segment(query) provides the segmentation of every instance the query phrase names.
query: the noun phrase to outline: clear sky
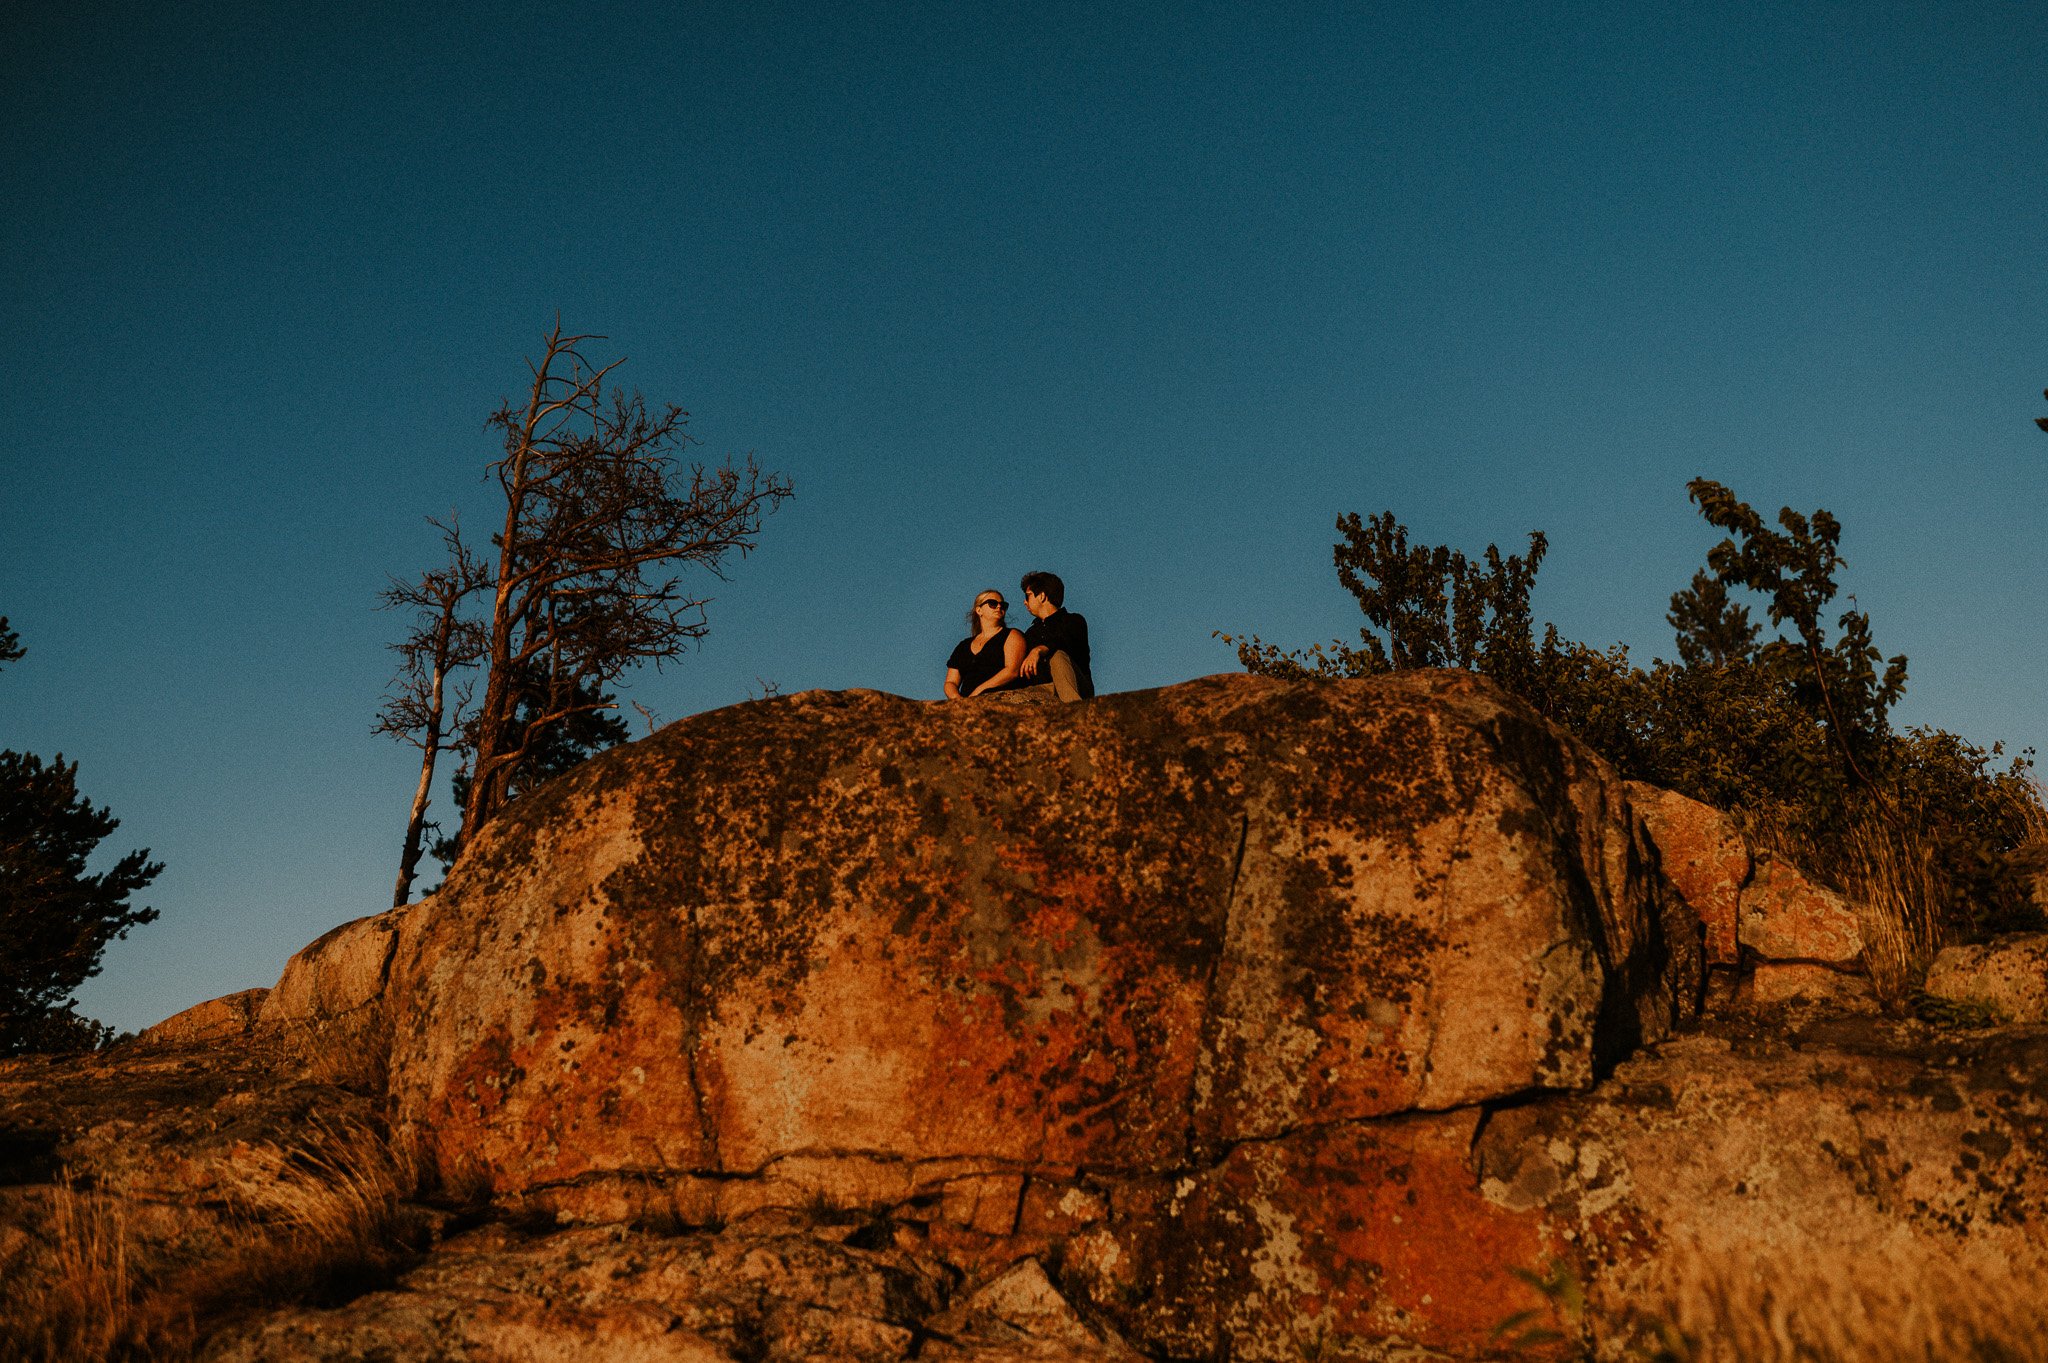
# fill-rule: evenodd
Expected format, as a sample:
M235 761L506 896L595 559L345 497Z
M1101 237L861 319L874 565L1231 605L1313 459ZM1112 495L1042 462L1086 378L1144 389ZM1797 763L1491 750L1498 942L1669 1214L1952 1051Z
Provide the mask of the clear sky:
M704 646L628 692L668 720L779 688L866 686L930 698L973 592L1050 567L1091 622L1104 689L1147 688L1235 666L1215 628L1301 645L1357 627L1327 560L1337 513L1393 509L1420 538L1474 550L1550 534L1535 607L1573 638L1669 655L1664 609L1714 540L1683 494L1704 473L1765 508L1826 506L1845 524L1846 583L1912 673L1900 718L2018 747L2048 740L2048 606L2041 591L2048 413L2048 7L2029 3L1010 5L89 6L18 0L0 9L0 345L10 396L0 463L0 602L31 654L0 676L0 745L80 760L82 789L123 819L107 851L146 845L169 866L147 897L163 918L110 950L83 1007L126 1029L275 975L313 935L387 904L417 758L370 729L401 622L372 608L384 580L435 561L429 513L493 521L485 415L516 387L547 323L608 334L632 385L688 408L703 457L754 452L798 489L715 600Z

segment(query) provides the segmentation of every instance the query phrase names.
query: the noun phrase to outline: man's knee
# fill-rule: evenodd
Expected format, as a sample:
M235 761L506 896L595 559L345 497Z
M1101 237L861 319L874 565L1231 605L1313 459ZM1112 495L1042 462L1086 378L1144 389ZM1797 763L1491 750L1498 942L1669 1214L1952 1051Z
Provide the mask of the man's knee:
M1052 686L1059 699L1064 702L1076 702L1083 698L1080 688L1077 673L1069 656L1064 650L1051 653L1048 663Z

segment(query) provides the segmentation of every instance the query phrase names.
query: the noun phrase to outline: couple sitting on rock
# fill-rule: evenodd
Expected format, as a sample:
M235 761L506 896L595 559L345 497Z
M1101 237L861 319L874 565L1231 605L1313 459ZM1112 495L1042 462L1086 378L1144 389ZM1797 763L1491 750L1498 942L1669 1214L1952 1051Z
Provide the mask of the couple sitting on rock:
M959 643L948 659L944 690L947 699L954 700L1014 689L1048 685L1060 701L1070 702L1094 696L1085 617L1063 609L1064 587L1060 578L1048 572L1030 572L1020 580L1024 607L1035 620L1029 630L1021 633L1005 624L1008 605L999 591L991 588L978 593L967 617L971 635Z

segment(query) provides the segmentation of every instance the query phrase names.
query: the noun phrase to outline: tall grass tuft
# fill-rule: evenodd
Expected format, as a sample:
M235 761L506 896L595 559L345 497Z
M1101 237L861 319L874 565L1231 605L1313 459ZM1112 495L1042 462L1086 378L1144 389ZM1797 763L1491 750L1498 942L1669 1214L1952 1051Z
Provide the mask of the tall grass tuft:
M0 1295L0 1358L30 1363L165 1363L190 1356L213 1322L239 1309L290 1300L340 1300L379 1285L408 1257L404 1204L417 1185L416 1161L364 1124L316 1124L291 1144L264 1143L239 1152L225 1178L225 1196L203 1241L220 1247L192 1261L189 1246L167 1246L136 1233L124 1199L81 1189L67 1178L53 1188L44 1255Z
M1857 909L1865 944L1864 960L1876 995L1889 1012L1902 1014L1943 944L1943 929L1956 891L1941 871L1937 850L1923 820L1907 816L1897 828L1879 819L1866 819L1850 827L1840 841L1839 879L1845 895Z
M1848 1272L1840 1259L1799 1253L1716 1255L1695 1249L1677 1253L1675 1287L1661 1309L1644 1312L1638 1319L1640 1345L1628 1356L1668 1363L2010 1363L2048 1363L2048 1276L2015 1269L2003 1261L1958 1262L1951 1254L1910 1243L1866 1256Z
M0 1294L0 1354L28 1362L107 1358L123 1338L134 1285L131 1269L131 1237L124 1201L81 1191L66 1181L52 1188L49 1209L51 1249L45 1273L33 1286L18 1282Z

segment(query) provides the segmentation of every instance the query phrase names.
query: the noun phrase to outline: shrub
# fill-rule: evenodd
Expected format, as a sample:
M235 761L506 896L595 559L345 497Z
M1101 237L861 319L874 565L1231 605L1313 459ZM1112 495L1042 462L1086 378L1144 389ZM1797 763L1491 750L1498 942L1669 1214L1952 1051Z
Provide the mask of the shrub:
M2044 825L2028 754L1999 767L2001 754L1937 729L1892 730L1888 715L1905 690L1908 660L1879 654L1868 615L1851 606L1830 622L1823 617L1838 593L1840 524L1825 511L1780 510L1776 529L1719 483L1696 478L1687 489L1707 521L1728 533L1669 606L1679 659L1637 666L1621 644L1603 650L1563 638L1553 624L1535 636L1529 599L1548 541L1532 532L1527 556L1504 556L1491 544L1476 561L1446 547L1414 545L1393 514L1339 517L1333 556L1338 576L1366 616L1356 647L1339 640L1300 651L1218 632L1252 673L1298 678L1357 677L1405 667L1454 667L1485 674L1587 743L1625 774L1738 813L1750 831L1883 916L1871 927L1885 993L1901 1000L1942 939L2026 926L2040 920L2010 854ZM1772 632L1757 626L1733 591L1760 597Z

